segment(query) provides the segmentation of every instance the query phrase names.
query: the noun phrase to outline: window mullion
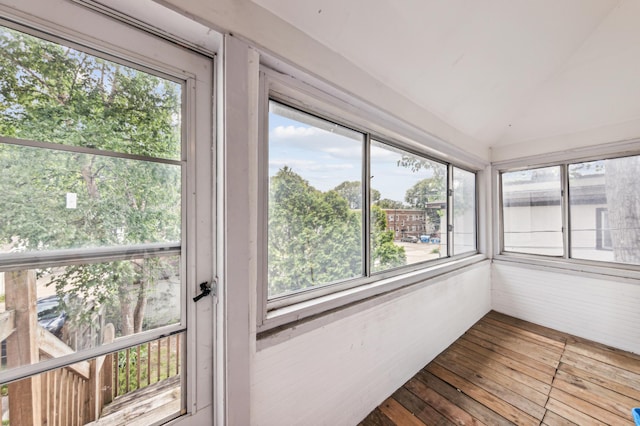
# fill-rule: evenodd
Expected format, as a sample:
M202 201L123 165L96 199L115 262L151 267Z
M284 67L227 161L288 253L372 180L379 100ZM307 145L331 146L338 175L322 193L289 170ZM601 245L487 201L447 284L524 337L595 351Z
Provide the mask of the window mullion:
M562 192L561 196L562 216L563 246L564 244L563 256L565 260L571 257L571 234L570 230L571 222L570 224L569 187L568 167L565 163L560 166L561 170L561 178Z
M454 254L453 247L454 243L453 216L453 167L450 163L447 166L447 198L446 196L447 202L447 254L450 258Z
M363 151L362 179L363 185L363 204L362 208L363 220L363 273L367 278L371 273L371 192L370 147L371 135L367 133L365 136Z

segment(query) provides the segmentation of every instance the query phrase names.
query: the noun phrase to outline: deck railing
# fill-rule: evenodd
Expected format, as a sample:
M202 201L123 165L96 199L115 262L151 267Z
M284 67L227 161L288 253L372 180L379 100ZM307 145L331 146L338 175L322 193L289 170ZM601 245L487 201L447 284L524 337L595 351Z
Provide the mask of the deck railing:
M163 380L180 374L180 335L165 337L118 352L114 359L115 364L114 387L114 398L134 390L140 389Z
M169 378L179 376L181 367L180 345L181 335L173 335L158 339L120 351L16 381L0 387L0 412L3 424L40 424L66 426L84 425L100 418L104 408L113 402L116 397L150 386ZM6 311L0 319L0 340L5 340L7 368L29 364L74 353L74 349L40 326L36 322L35 301L35 275L32 270L7 273L6 285L13 288L11 293L7 292ZM114 325L108 324L102 328L102 343L110 343L115 339Z

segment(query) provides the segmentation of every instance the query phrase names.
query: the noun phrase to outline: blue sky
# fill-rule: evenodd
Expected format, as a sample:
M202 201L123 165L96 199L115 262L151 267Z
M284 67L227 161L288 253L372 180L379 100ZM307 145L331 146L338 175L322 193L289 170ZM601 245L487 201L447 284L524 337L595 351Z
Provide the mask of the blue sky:
M277 171L286 165L309 182L314 187L323 191L330 190L345 181L360 181L362 174L362 157L363 137L358 133L332 126L336 131L330 131L274 113L269 113L269 177L275 175ZM401 157L400 153L379 147L373 144L371 150L372 187L381 192L381 198L387 198L398 201L404 201L405 191L420 180L431 176L433 172L422 170L415 173L408 168L398 166L398 161ZM302 121L306 118L302 114L298 114ZM326 127L331 130L331 126Z

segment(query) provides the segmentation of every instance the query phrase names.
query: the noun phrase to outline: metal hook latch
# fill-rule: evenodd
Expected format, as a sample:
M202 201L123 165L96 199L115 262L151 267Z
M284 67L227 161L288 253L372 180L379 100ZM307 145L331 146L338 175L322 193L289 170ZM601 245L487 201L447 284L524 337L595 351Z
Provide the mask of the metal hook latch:
M211 284L208 282L204 282L200 284L200 286L201 294L200 294L193 298L193 301L196 302L200 300L202 298L210 294L212 290L211 288Z

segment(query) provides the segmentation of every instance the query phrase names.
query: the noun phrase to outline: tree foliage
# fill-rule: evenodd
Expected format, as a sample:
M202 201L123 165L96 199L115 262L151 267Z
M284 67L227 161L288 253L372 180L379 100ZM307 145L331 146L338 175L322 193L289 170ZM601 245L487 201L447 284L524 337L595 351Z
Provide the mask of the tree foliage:
M377 206L382 209L399 209L406 208L405 204L401 201L397 201L385 198L385 199L378 200L375 204Z
M0 134L12 138L47 142L157 158L180 159L180 85L70 48L7 29L0 28ZM180 241L181 223L181 166L97 155L2 144L0 148L0 187L3 191L4 206L0 211L0 242L13 251L54 250L61 249ZM56 273L52 282L61 295L71 292L78 297L90 298L94 304L115 307L124 319L120 333L127 334L141 330L146 302L146 291L157 279L163 260L157 258L101 264L74 265ZM76 194L76 207L66 205L67 194Z
M338 194L347 200L351 209L361 209L362 207L363 195L362 197L363 188L360 181L346 181L333 188ZM375 189L370 190L371 203L375 202L380 199L380 192Z
M399 266L405 265L407 260L405 250L405 248L394 243L394 231L387 228L387 216L380 206L373 205L371 209L371 218L372 236L371 240L372 260L372 270L375 272Z
M361 213L350 209L347 200L339 195L335 190L323 192L316 189L285 165L270 181L268 256L269 294L275 295L362 275L361 242Z
M336 189L324 192L318 190L289 168L285 166L271 178L270 187L268 233L268 276L270 297L315 286L361 276L363 272L362 251L362 210L350 208L349 200ZM386 230L386 216L380 208L374 206L372 210L372 251L374 264L384 267L398 266L407 262L403 248L393 244L393 232ZM354 186L347 182L342 188Z

